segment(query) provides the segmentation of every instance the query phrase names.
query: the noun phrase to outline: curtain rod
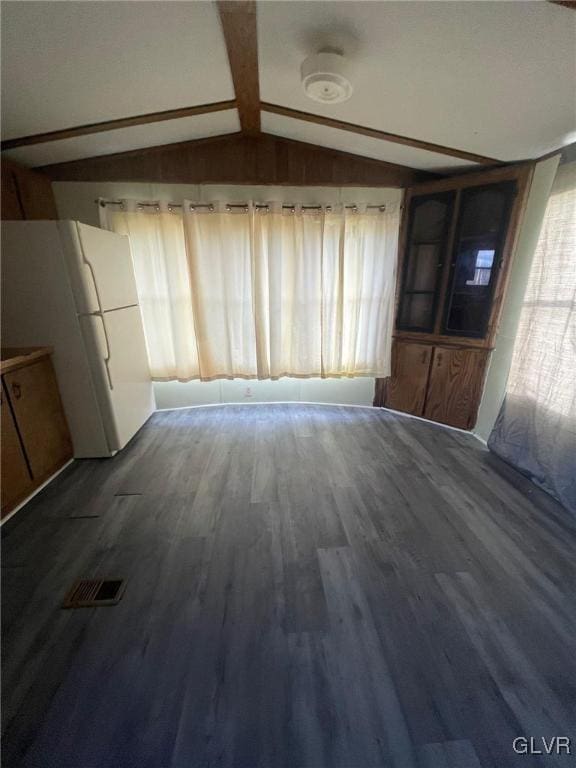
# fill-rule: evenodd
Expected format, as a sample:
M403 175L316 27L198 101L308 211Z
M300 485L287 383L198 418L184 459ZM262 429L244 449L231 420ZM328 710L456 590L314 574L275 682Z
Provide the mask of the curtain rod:
M124 204L122 200L106 200L99 198L94 201L103 208L109 205L118 205L124 208ZM301 205L302 210L332 210L333 205ZM191 211L197 208L206 208L212 212L214 209L214 204L210 203L191 203L189 207ZM159 210L160 206L159 202L136 202L137 208L142 208L151 207ZM249 205L246 203L239 203L235 204L226 204L226 210L229 210L238 208L248 210ZM386 209L386 204L380 204L378 205L367 205L366 209L378 209L384 212ZM169 211L176 208L183 208L183 204L168 203L167 207ZM270 204L255 204L253 207L258 210L264 209L269 210ZM295 205L283 204L282 209L295 210ZM344 205L344 209L358 210L358 205Z

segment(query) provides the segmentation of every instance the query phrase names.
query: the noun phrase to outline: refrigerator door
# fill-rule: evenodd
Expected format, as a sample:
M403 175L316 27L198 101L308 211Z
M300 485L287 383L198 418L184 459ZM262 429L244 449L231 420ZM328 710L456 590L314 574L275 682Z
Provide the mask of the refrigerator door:
M79 320L86 345L111 453L121 450L151 415L155 407L139 306L107 311L101 314L80 316Z
M61 221L59 225L75 300L77 313L81 315L96 312L104 312L119 308L137 305L138 301L133 265L128 238L106 230L71 221Z
M5 221L1 226L2 244L1 272L2 276L2 344L6 346L52 346L54 350L53 360L66 416L71 432L76 459L111 455L88 356L76 311L75 300L63 251L60 232L56 221Z

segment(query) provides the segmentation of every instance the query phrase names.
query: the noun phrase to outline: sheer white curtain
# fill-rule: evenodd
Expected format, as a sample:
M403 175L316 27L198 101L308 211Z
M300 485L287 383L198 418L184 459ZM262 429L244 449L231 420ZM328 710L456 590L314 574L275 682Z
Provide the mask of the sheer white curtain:
M341 206L327 210L285 209L274 205L269 211L257 210L254 217L254 294L259 376L322 376L327 377L373 375L387 369L390 353L398 221L397 213L351 211Z
M100 209L102 226L129 237L152 377L159 381L177 380L186 381L200 376L197 340L182 215L169 210L165 204L160 204L156 207L140 207L134 201L124 200L121 206L110 206Z
M181 379L250 378L368 376L389 376L399 217L398 207L353 210L340 206L317 209L289 208L271 202L266 209L250 204L242 209L215 203L212 210L185 203L181 209L141 207L123 200L124 209L107 205L104 224L113 230L130 235L153 377L158 380Z
M576 162L559 168L548 204L526 291L507 389L506 397L488 444L491 449L524 472L576 512Z
M188 204L184 206L184 224L190 283L192 287L192 308L196 324L196 336L199 358L199 377L205 380L226 377L254 377L256 373L256 360L253 286L252 281L252 232L250 211L234 208L228 212L223 204L215 204L213 212L203 207L190 212Z

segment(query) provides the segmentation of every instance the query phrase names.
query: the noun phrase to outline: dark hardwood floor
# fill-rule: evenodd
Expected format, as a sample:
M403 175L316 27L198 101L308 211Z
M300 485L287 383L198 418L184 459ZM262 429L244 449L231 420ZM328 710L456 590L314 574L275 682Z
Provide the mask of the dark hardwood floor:
M218 407L157 413L126 449L112 460L77 461L3 528L3 765L7 768L524 768L576 765L576 520L547 496L486 451L473 437L380 410L280 404ZM68 588L78 577L126 577L126 592L118 606L64 610L60 607ZM512 740L520 736L572 738L572 755L515 755Z

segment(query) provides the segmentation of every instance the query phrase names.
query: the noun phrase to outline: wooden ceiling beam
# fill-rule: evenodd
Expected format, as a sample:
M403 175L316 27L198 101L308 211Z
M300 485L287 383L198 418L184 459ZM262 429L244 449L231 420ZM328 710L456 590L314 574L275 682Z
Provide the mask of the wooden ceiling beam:
M19 147L58 141L75 137L164 121L175 120L187 117L228 110L236 107L235 99L207 104L180 108L169 110L79 126L38 134L6 140L1 143L0 147L2 151Z
M428 151L484 165L495 165L503 162L496 159L441 145L400 135L394 134L352 123L316 114L301 111L275 104L262 102L261 109L265 112L284 116L373 138Z
M255 0L218 0L217 5L227 50L242 132L248 135L256 135L261 131L257 30L256 4Z

